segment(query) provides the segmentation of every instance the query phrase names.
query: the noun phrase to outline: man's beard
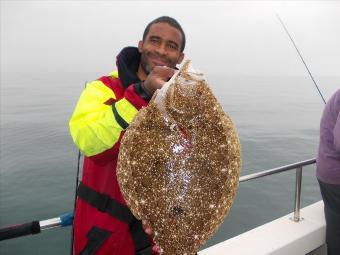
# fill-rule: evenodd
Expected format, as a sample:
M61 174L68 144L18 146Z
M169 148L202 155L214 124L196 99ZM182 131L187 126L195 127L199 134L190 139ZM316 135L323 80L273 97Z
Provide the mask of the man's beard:
M149 75L152 70L152 67L147 63L148 61L147 62L147 57L145 53L142 53L141 57L141 61L140 63L142 68L146 75Z

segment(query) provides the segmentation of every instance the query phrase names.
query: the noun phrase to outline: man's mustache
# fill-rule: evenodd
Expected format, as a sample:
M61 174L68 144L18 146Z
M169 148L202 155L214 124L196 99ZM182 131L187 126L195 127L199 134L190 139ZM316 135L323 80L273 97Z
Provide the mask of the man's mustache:
M169 58L162 55L158 53L154 52L147 52L147 56L151 57L155 57L161 60L162 61L170 64L171 63L171 59L169 59Z

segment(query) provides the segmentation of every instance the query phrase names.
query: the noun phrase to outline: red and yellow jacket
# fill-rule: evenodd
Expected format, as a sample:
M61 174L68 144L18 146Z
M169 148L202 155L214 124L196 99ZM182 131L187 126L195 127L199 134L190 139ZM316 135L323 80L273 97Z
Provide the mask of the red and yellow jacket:
M116 176L116 168L120 142L125 130L139 110L148 103L150 97L143 88L142 84L136 74L140 59L140 55L137 48L129 47L123 49L117 58L118 71L112 72L109 76L104 76L88 84L82 93L69 123L71 135L75 144L85 156L81 183L78 189L78 195L75 213L74 226L74 248L75 254L146 255L151 254L151 240L145 234L140 221L137 221L127 207L120 191Z

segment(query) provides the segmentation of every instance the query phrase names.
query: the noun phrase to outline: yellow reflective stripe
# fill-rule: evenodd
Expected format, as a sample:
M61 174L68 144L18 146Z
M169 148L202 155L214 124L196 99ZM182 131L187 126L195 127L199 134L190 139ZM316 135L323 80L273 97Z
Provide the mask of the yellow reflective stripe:
M115 107L119 115L129 124L130 124L132 120L137 113L139 111L126 99L124 98L115 103Z
M88 156L96 155L112 147L118 140L122 129L113 116L111 105L106 105L105 102L111 98L115 98L113 91L106 86L100 81L95 81L88 84L86 88L82 93L69 123L71 135L75 143L82 153Z
M116 70L112 72L108 75L114 78L119 78L118 70Z

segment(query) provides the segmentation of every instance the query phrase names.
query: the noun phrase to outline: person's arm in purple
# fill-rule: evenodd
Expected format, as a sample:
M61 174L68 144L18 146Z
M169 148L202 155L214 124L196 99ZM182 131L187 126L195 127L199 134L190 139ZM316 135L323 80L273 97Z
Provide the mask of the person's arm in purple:
M336 151L340 153L340 111L339 113L334 127L333 134L334 140L334 144Z

